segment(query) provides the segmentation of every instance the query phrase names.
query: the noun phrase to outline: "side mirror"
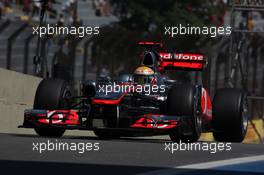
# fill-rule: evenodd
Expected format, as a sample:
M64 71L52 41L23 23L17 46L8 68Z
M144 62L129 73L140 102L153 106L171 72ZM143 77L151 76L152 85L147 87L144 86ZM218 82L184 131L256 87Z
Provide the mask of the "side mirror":
M93 81L88 80L88 81L83 82L82 85L82 94L87 97L91 98L95 96L96 94L96 83Z
M133 76L130 74L122 74L124 75L120 75L118 79L118 82L121 83L133 82Z

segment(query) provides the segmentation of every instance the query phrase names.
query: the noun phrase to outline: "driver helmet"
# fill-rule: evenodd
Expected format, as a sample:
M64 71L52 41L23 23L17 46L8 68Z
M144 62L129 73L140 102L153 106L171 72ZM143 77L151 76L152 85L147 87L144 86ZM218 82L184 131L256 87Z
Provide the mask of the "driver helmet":
M146 66L141 66L137 68L134 72L134 82L138 84L156 84L156 79L154 75L154 71L150 68Z

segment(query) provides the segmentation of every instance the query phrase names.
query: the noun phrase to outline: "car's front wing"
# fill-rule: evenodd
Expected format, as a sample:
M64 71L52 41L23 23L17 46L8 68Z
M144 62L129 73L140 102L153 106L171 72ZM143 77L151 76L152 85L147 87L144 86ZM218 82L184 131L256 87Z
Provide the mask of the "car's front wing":
M18 127L29 128L33 128L37 126L59 127L67 129L82 129L91 130L95 128L106 129L113 129L144 130L168 130L173 129L181 125L181 117L164 115L156 114L147 114L140 116L136 117L135 122L131 123L128 128L109 128L104 126L103 123L102 119L92 119L92 127L82 123L82 120L77 111L73 110L25 110L24 115L24 121L23 125Z

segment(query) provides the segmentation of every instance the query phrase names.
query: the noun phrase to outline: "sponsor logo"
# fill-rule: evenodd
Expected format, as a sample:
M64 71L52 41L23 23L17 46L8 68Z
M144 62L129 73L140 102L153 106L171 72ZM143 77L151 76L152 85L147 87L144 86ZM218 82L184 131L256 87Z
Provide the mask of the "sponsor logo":
M46 121L49 123L51 116L53 120L52 121L53 124L56 124L61 123L64 117L63 114L54 114L58 111L48 111L48 113Z
M202 61L204 60L204 56L199 54L182 54L166 53L160 53L160 57L163 59L168 59L183 60L198 61Z

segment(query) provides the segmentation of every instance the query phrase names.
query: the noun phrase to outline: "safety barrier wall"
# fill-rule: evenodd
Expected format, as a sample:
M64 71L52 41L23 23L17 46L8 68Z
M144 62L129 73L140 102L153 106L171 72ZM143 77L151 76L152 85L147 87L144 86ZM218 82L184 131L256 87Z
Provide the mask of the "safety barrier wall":
M36 77L23 74L3 69L0 69L0 133L28 133L33 131L28 130L18 129L17 126L22 124L23 120L23 111L27 108L31 108L34 100L36 89L41 79Z

